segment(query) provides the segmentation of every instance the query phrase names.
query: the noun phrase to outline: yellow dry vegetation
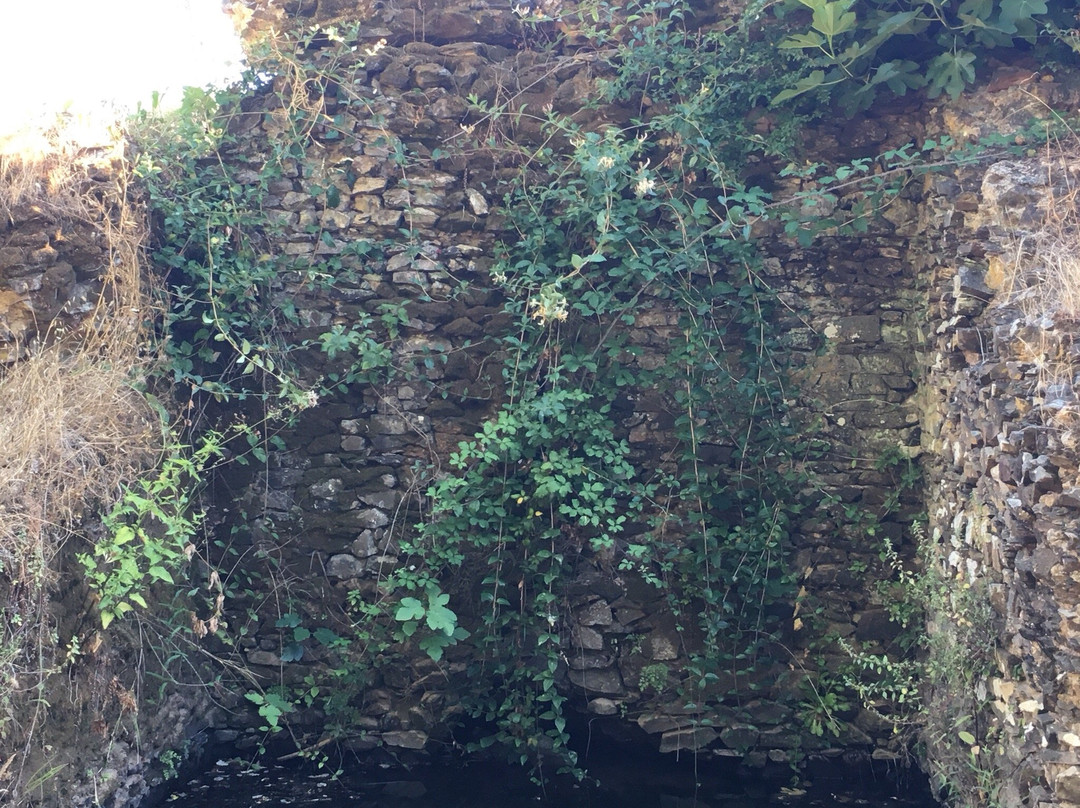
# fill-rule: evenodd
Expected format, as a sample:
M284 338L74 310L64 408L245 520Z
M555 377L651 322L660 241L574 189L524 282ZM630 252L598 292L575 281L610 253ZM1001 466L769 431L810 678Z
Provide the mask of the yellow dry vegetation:
M1055 425L1072 429L1080 426L1080 407L1077 400L1077 374L1080 363L1080 341L1076 336L1080 328L1080 150L1080 136L1073 132L1069 142L1049 140L1041 163L1045 176L1043 198L1036 203L1042 217L1035 226L1017 227L1016 234L1002 240L1003 254L991 258L986 281L998 291L998 302L1021 313L1014 326L1019 359L1034 366L1036 373L1031 405L1049 405L1045 414Z
M74 326L34 322L32 342L17 346L18 361L0 365L0 599L6 616L0 629L0 794L16 792L20 776L18 763L40 724L43 708L32 693L70 657L48 605L61 549L76 534L85 516L118 500L122 484L159 459L162 443L160 420L139 388L155 358L148 349L153 297L143 265L147 226L142 209L129 195L129 170L120 140L103 147L76 147L56 132L46 132L34 150L14 153L12 138L0 143L0 216L13 226L34 217L56 223L79 222L96 230L109 251L100 293L91 311ZM22 313L17 296L0 294L0 305L16 315Z

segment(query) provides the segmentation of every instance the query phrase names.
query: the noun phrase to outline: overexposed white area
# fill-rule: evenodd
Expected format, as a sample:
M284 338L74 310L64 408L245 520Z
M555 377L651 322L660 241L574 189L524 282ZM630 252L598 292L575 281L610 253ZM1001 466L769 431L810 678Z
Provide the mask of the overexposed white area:
M109 108L132 111L140 102L147 107L155 90L161 94L164 106L179 104L183 87L226 83L242 70L242 51L230 18L223 12L221 0L0 0L0 135L20 129L33 120L63 112L96 117Z

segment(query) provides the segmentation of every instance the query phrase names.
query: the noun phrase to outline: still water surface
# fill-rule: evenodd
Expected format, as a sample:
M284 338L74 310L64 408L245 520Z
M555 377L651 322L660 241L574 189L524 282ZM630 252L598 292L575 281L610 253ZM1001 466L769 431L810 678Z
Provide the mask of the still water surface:
M738 773L733 769L695 772L692 765L662 766L627 758L621 766L616 760L589 769L599 786L550 786L545 797L515 769L492 765L454 766L408 770L345 771L335 778L330 772L294 765L272 765L256 770L223 760L194 778L173 784L172 789L143 804L190 808L256 808L287 805L303 808L553 808L808 808L935 808L923 779L916 773L856 766L832 767L816 772L812 782L794 780L781 769L770 777L757 773Z

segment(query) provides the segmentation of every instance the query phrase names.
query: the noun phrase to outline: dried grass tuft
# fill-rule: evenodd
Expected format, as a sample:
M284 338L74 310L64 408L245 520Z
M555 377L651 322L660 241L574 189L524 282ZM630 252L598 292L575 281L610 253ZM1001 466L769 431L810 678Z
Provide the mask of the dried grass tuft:
M48 604L60 548L89 511L110 506L120 495L122 485L160 457L162 435L156 414L138 388L152 366L147 329L153 300L142 265L148 225L141 209L128 194L129 167L122 161L122 144L74 150L63 144L51 151L14 155L10 139L0 144L9 150L0 156L0 212L13 221L25 220L27 212L59 221L78 219L97 229L108 246L109 258L96 306L72 332L39 324L40 336L15 354L26 357L0 369L0 598L6 618L0 625L0 748L16 750L8 760L23 760L42 717L40 699L30 698L43 681L62 667L68 649L59 648ZM0 772L0 794L16 795L26 775L18 765Z
M121 482L130 477L160 450L160 438L145 398L132 387L147 370L145 323L149 318L150 299L140 266L146 233L144 218L129 200L126 175L122 172L84 193L78 204L88 221L102 230L109 248L109 264L97 305L76 334L47 333L47 338L32 347L28 357L0 372L0 399L5 403L0 416L0 553L10 550L16 536L27 533L26 525L62 525L78 520L91 503L113 499Z
M1038 204L1043 216L1036 227L1026 229L1003 241L1006 252L1002 259L1003 278L1001 302L1020 313L1021 319L1014 324L1015 336L1022 349L1020 359L1030 366L1033 384L1032 404L1040 407L1048 423L1063 429L1072 429L1080 425L1080 403L1077 392L1080 382L1080 341L1076 337L1080 321L1080 162L1075 147L1049 142L1044 163L1046 173L1045 196Z
M86 118L60 115L47 125L32 123L8 134L0 135L0 216L12 222L20 208L36 208L43 212L84 219L94 214L85 195L87 180L92 176L111 171L123 161L123 141L115 127L101 125Z

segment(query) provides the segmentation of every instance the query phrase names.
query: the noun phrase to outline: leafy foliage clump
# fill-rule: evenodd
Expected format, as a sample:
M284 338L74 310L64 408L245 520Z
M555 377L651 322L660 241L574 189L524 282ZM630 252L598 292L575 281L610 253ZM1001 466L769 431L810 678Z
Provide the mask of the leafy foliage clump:
M779 49L806 54L813 68L795 83L772 98L776 105L811 91L836 88L841 105L852 110L870 108L883 88L898 96L923 88L931 99L946 94L954 98L977 81L977 73L996 51L1021 48L1033 50L1043 63L1075 49L1075 37L1067 33L1076 25L1076 11L1067 4L1033 0L798 0L781 6L797 20L805 20L809 10L809 28L781 39Z

